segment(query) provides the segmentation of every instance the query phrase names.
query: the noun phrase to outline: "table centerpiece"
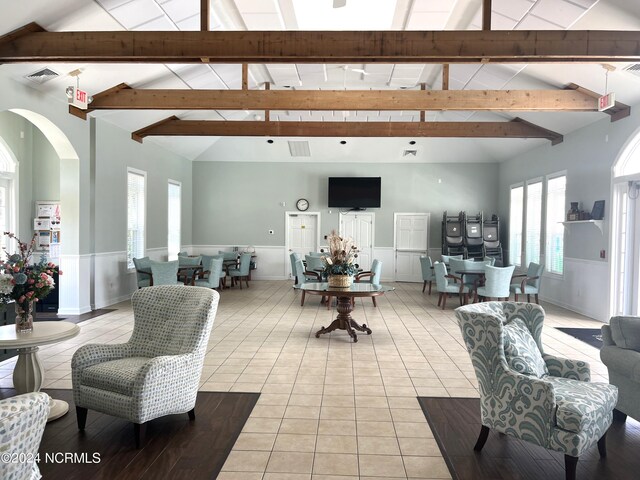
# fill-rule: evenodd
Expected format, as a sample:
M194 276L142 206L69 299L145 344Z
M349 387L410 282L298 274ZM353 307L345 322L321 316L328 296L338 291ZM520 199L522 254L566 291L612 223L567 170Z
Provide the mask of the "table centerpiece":
M334 287L349 287L353 282L354 275L358 272L358 264L355 262L358 256L359 250L353 243L353 239L349 237L341 237L333 230L327 238L328 242L329 250L326 255L320 257L325 265L323 273L327 278L329 286ZM324 253L324 249L320 251Z

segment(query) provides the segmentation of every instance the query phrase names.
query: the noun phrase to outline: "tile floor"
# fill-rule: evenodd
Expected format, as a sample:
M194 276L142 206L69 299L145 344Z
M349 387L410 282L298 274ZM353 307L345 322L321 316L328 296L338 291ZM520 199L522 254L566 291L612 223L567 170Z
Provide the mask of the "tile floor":
M371 337L360 333L358 343L353 344L343 330L315 339L315 331L331 322L335 315L335 308L328 311L317 296L309 296L304 307L300 307L300 297L288 281L253 281L249 289L225 290L222 295L202 373L201 390L258 392L262 394L224 466L219 479L265 480L430 479L451 478L416 398L420 396L477 397L476 382L467 352L463 346L453 312L457 299L451 299L445 312L436 307L437 295L421 294L421 284L397 283L395 291L378 298L378 308L374 308L370 299L358 299L352 316L360 323L366 323L373 331ZM87 343L119 343L128 340L133 321L130 303L115 305L116 311L82 323L80 335L68 341L42 348L40 354L46 369L45 388L71 388L70 359L77 347ZM546 351L571 358L585 359L591 362L593 381L607 381L607 374L596 349L551 327L556 326L598 328L600 323L552 305L545 305L547 316L543 333ZM0 364L0 387L12 387L13 359Z

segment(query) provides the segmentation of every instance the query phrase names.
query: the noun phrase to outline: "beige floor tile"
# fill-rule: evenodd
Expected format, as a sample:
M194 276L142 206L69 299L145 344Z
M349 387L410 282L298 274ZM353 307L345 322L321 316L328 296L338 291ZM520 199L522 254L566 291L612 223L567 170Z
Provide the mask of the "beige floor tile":
M274 451L303 452L314 452L316 448L316 434L289 434L279 433L276 438L273 448Z
M299 406L319 406L322 404L323 396L321 395L310 395L296 394L292 394L289 400L288 406L294 405Z
M316 453L315 456L313 468L313 474L346 475L358 475L358 456L353 454Z
M285 413L286 405L256 405L251 413L251 417L260 418L283 418Z
M238 451L232 450L226 460L222 468L223 471L244 472L264 472L270 457L270 452L254 451Z
M271 455L266 470L268 472L291 473L311 473L314 460L314 453L298 452L277 452L273 451Z
M406 472L408 477L435 479L449 479L451 476L444 460L439 457L430 457L404 456L403 459Z
M357 428L358 436L377 436L394 437L396 436L394 428L394 424L390 422L357 421Z
M361 475L366 475L382 477L405 477L405 470L401 456L397 455L359 455L359 466Z
M318 431L318 420L314 419L297 419L287 418L282 420L278 433L283 434L310 434L315 435Z
M355 407L339 407L327 406L323 405L321 410L320 417L321 419L336 420L355 420Z
M268 472L264 474L263 480L311 480L311 473L272 473Z
M263 480L263 472L231 472L221 471L218 475L216 480Z
M425 423L398 422L394 423L395 429L396 434L398 438L403 437L431 438L433 438L433 435L425 419Z
M281 419L265 418L250 418L246 422L243 428L242 432L251 433L277 433L280 427Z
M319 424L318 435L343 435L356 436L356 422L352 420L335 420L321 419Z
M411 422L418 423L426 421L424 415L421 410L413 409L391 409L391 415L394 422Z
M436 441L431 438L398 437L398 441L400 445L401 454L405 456L409 455L414 456L441 456L441 453Z
M354 401L354 395L327 395L322 397L322 407L353 407L355 402Z
M400 455L400 450L398 445L398 441L395 437L369 436L358 436L357 440L358 444L358 453L361 455Z
M374 421L379 422L388 421L388 422L392 421L391 414L389 408L369 408L366 407L362 408L356 408L356 419L359 421Z
M288 405L284 413L284 417L287 418L314 419L318 419L320 416L320 406L308 406Z
M233 447L234 450L270 451L272 450L276 438L276 434L248 433L241 433Z
M360 396L356 395L355 400L356 408L389 408L389 403L386 396ZM403 399L406 397L398 397Z
M339 435L318 435L315 451L321 453L340 453L357 454L357 442L355 436Z

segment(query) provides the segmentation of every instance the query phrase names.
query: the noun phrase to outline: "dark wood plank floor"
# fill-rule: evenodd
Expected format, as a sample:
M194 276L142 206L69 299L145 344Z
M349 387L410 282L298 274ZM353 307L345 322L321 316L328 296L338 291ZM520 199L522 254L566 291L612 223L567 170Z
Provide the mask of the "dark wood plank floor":
M477 454L472 450L481 428L479 400L462 398L441 398L419 397L419 401L454 479L465 480L564 480L564 457L561 453L553 452L509 436L491 432L482 452ZM626 423L614 422L607 435L607 459L600 460L596 445L588 451L578 461L577 480L640 480L640 423L628 417Z
M154 420L148 424L145 445L139 451L135 447L132 424L117 418L89 411L86 429L83 434L78 431L71 390L47 390L52 397L68 401L70 405L70 412L63 417L48 424L45 430L40 448L41 460L39 466L44 480L131 479L215 479L218 474L259 397L259 393L233 393L199 392L196 407L196 420L191 422L186 414L169 416ZM58 454L58 459L62 458L60 452L85 453L88 461L84 463L66 462L45 462L46 454ZM94 452L100 455L100 463L92 463Z

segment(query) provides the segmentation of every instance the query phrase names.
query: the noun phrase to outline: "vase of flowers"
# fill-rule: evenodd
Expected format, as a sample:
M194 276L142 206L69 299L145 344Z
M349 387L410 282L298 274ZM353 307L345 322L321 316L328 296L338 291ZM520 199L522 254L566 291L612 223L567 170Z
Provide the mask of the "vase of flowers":
M325 266L323 273L327 278L328 283L330 287L349 287L353 282L353 278L358 270L358 265L356 261L359 251L357 247L353 244L353 240L348 237L343 238L337 234L334 229L327 238L329 247L329 251L321 257Z
M29 243L21 242L12 232L4 232L5 237L16 241L18 245L17 253L10 253L3 247L6 259L0 262L0 270L4 273L0 274L0 302L5 305L11 302L15 303L16 319L16 332L31 332L33 328L33 304L46 297L56 287L53 277L54 273L62 274L57 265L47 261L46 255L42 255L41 260L35 264L31 264L31 259L35 246L37 236L35 233Z

